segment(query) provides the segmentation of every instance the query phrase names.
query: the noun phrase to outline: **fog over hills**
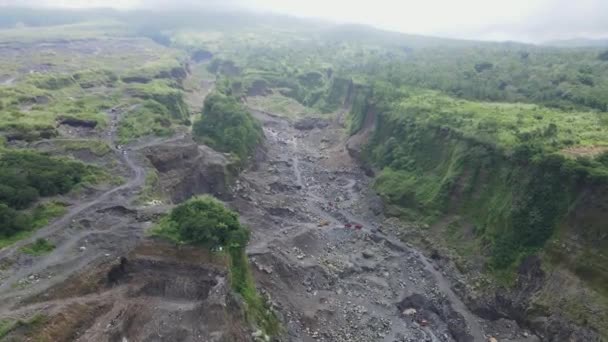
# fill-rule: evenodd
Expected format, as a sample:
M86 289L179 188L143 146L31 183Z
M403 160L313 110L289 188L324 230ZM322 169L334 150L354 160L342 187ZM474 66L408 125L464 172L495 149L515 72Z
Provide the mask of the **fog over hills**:
M556 0L524 0L500 1L464 0L455 1L431 0L422 2L410 0L404 1L385 0L356 2L341 0L328 2L319 0L301 1L257 0L231 0L227 1L207 0L203 1L183 0L172 1L166 0L124 0L120 1L50 0L0 0L0 6L13 6L79 8L108 7L122 10L137 9L198 9L249 10L259 12L268 12L303 17L314 17L342 23L358 23L371 25L381 28L407 33L480 40L510 40L534 43L581 38L598 39L608 37L608 2L601 0L584 0L578 1Z

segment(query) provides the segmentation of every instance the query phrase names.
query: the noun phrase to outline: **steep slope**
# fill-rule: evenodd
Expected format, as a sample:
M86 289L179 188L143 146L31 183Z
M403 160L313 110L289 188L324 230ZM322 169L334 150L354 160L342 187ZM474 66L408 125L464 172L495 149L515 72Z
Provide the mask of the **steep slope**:
M604 140L606 136L596 113L576 114L579 121L587 117L600 132L594 139L592 130L581 144L593 144L598 152L584 156L567 152L592 150L584 146L563 148L556 141L565 141L576 125L552 119L550 112L514 105L472 104L461 113L458 108L468 106L460 100L459 107L453 107L450 99L410 89L391 102L380 102L369 97L363 110L351 112L352 119L362 123L351 140L369 137L362 152L357 153L361 160L378 171L375 187L386 203L388 213L409 220L424 220L426 228L415 232L429 245L454 259L458 267L474 279L468 282L471 303L481 311L518 319L533 327L550 340L561 340L570 336L580 339L595 331L606 337L608 299L605 287L608 274L605 267L608 244L605 237L608 202L608 178ZM528 132L510 132L504 122L494 121L494 117L507 121L509 107L520 112L518 120L527 121L526 115L538 116L537 121L546 120L539 130L528 124Z

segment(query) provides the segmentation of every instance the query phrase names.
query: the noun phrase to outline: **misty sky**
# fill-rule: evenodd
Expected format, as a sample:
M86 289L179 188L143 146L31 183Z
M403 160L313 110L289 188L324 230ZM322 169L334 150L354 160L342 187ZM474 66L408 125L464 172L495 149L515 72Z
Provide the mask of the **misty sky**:
M608 0L0 0L0 5L54 6L83 8L90 7L112 7L120 9L204 6L245 9L327 19L334 21L360 23L402 32L462 38L493 40L515 40L532 42L583 37L588 38L608 38Z

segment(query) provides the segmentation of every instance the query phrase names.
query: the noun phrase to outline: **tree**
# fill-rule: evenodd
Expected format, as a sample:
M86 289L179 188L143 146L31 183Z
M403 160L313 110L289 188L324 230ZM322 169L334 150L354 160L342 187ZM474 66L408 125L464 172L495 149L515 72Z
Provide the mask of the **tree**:
M251 115L237 99L231 96L216 92L206 98L201 118L194 123L193 131L196 138L214 148L223 152L230 152L237 156L242 160L252 153L257 145L261 140L263 135L261 125Z
M192 199L174 208L170 216L170 220L174 224L181 239L185 242L205 246L212 249L220 247L229 247L238 249L242 249L247 244L249 237L249 233L247 229L240 225L237 214L224 206L221 202L209 196L204 196Z
M76 185L81 182L84 176L89 173L85 165L81 163L65 159L51 157L31 151L25 151L5 150L0 156L0 201L15 209L24 209L37 200L39 196L50 196L67 193Z

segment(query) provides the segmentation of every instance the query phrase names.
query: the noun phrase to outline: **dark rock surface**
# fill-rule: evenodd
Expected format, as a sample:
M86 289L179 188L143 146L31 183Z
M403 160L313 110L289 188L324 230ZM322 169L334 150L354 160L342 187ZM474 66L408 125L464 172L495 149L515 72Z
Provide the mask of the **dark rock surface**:
M168 195L175 202L180 202L193 196L199 194L207 193L222 197L229 193L229 181L233 164L227 155L217 152L206 146L197 144L192 141L184 140L184 141L152 147L145 150L144 154L159 173L162 191Z
M311 130L315 128L324 128L328 126L329 125L329 121L325 119L319 118L314 118L308 117L299 120L295 122L294 127L299 130Z

